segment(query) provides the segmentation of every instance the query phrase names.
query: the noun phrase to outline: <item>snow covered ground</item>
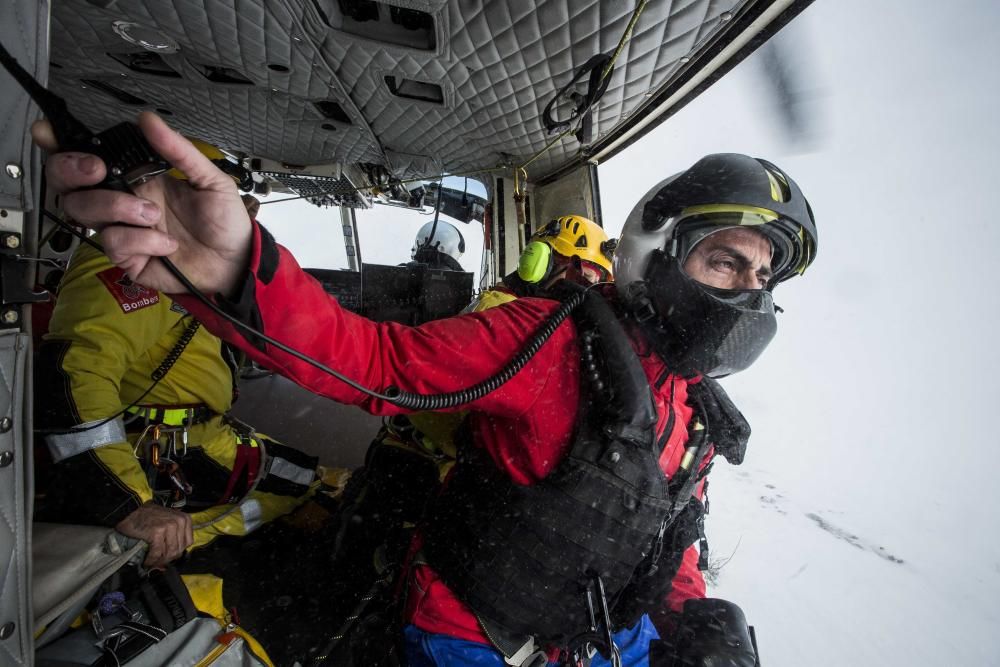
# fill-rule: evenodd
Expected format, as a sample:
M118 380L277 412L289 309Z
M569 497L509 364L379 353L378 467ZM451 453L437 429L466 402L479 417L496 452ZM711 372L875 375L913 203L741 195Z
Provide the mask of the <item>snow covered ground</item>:
M613 235L641 195L659 180L711 152L742 152L771 159L799 182L817 213L819 256L806 275L776 289L775 299L783 308L777 338L753 369L722 381L755 428L746 461L739 469L720 464L713 474L708 530L713 559L726 560L711 594L738 602L757 629L764 667L883 665L891 667L1000 666L1000 486L996 461L1000 363L997 306L1000 235L996 204L1000 85L995 69L1000 3L986 0L936 3L819 0L780 34L782 58L798 70L798 103L812 133L797 143L788 142L761 54L757 53L643 140L600 167L605 223Z
M862 531L855 516L833 504L819 502L798 490L791 491L779 476L750 464L745 469L717 465L710 494L712 512L707 525L712 566L718 568L717 579L708 594L739 602L756 629L763 667L803 665L815 666L874 665L927 666L1000 664L1000 644L995 636L1000 620L997 592L1000 588L1000 563L964 547L962 534L914 534L911 539L884 539L875 532ZM930 542L943 543L947 548L925 549Z

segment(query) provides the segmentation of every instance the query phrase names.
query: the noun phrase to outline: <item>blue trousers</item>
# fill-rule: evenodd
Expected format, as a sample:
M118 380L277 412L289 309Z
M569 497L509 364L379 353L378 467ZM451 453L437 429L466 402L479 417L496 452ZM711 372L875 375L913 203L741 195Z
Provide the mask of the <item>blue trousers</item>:
M425 632L410 624L404 628L405 651L409 667L440 667L456 665L472 665L494 667L505 667L503 655L491 646L439 634ZM614 639L621 652L623 667L648 667L649 642L660 638L647 615L634 626L620 631L614 635ZM597 654L591 663L592 667L609 667L610 663Z

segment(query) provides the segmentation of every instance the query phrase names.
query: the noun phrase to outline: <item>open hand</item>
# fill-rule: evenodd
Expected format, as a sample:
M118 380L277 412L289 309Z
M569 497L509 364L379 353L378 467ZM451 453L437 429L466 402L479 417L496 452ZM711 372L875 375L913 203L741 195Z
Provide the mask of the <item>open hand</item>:
M155 257L168 256L196 287L207 293L231 294L247 269L252 240L252 225L232 179L216 167L185 138L170 128L156 114L145 112L138 117L138 124L150 145L189 180L184 181L162 175L135 187L135 195L109 190L79 190L100 183L106 176L106 166L97 156L76 152L55 153L49 156L46 165L47 186L61 195L63 208L76 222L101 232L101 241L110 260L125 271L131 279L147 287L169 293L178 293L186 291ZM49 151L58 150L51 127L47 121L39 121L32 126L33 139L41 147Z

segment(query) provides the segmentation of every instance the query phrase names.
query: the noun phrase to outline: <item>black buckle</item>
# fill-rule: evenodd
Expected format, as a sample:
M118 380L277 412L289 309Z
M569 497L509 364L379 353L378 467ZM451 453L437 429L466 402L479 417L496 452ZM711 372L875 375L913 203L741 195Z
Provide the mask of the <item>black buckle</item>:
M577 654L580 650L587 651L589 646L593 646L607 659L613 664L620 664L620 652L614 641L612 630L612 626L605 588L602 579L598 573L590 571L590 575L593 579L593 585L586 587L586 598L590 622L590 634L591 640L574 650ZM595 591L599 605L601 618L599 622L594 607L594 595ZM599 623L603 625L603 633L599 627Z

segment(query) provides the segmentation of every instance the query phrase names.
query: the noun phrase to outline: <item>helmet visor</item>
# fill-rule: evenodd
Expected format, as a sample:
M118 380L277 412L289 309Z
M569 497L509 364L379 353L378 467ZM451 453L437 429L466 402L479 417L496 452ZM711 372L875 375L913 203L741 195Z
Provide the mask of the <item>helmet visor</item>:
M773 211L761 208L730 205L704 205L688 208L681 212L674 223L675 232L669 252L683 263L693 248L712 233L734 227L749 227L763 234L770 242L772 250L771 269L773 276L769 284L769 288L787 278L801 266L808 251L798 225L785 220Z

